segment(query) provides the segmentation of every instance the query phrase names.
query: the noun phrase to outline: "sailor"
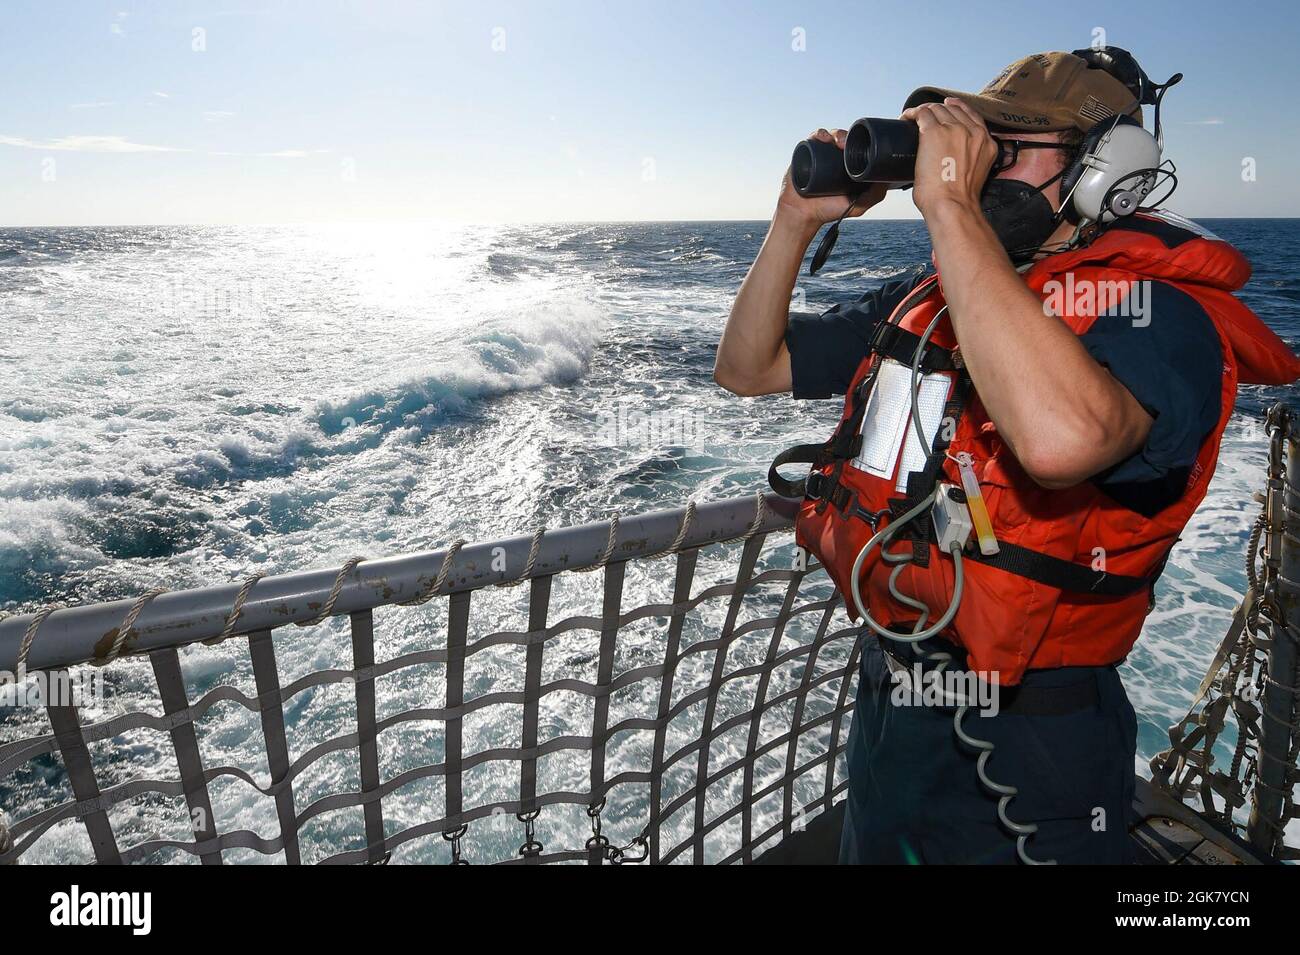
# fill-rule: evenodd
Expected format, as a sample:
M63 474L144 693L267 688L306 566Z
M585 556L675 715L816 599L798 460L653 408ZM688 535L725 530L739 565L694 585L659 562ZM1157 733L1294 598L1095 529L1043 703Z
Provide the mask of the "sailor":
M1142 103L1158 105L1160 92L1124 50L1107 49L1030 55L1008 67L978 94L924 86L909 97L901 116L920 127L912 197L930 235L935 271L897 279L820 315L789 313L798 268L817 229L845 213L845 197L801 198L786 180L760 253L737 295L717 352L715 381L738 396L790 393L799 400L846 395L841 421L830 441L779 458L813 465L805 485L773 476L774 487L803 495L795 538L827 568L852 616L864 622L857 700L848 748L849 781L840 859L857 863L1117 863L1131 861L1129 823L1134 792L1136 718L1117 671L1138 636L1170 548L1206 492L1239 382L1284 383L1300 377L1300 360L1231 293L1248 281L1250 266L1238 251L1194 223L1145 204L1160 170L1158 140L1142 128ZM997 690L996 705L957 714L962 698L897 692L933 672L972 673ZM940 532L955 525L941 505L968 516L978 533L939 548ZM859 216L885 196L879 184L864 193L850 214ZM844 148L846 131L821 129L813 135Z

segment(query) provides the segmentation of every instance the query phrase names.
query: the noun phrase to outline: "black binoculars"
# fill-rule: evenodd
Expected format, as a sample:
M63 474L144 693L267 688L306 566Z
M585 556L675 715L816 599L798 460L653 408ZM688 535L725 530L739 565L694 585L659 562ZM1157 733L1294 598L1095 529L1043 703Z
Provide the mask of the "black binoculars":
M856 121L849 130L843 152L834 144L815 139L803 140L795 148L791 163L791 181L798 194L804 197L816 197L842 195L855 196L874 183L884 183L896 188L912 184L920 131L913 121L877 118L863 118Z

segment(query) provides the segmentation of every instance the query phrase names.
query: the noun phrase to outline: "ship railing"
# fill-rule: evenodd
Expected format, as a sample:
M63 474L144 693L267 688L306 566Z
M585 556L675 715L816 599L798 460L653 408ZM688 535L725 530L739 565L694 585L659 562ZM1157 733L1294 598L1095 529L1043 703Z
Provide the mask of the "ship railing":
M828 810L846 786L844 751L856 676L857 635L820 566L805 563L789 532L796 502L771 495L756 495L409 555L349 560L340 568L251 577L229 584L13 616L0 621L0 667L12 667L11 693L44 675L44 702L0 719L0 804L10 815L0 834L0 864L20 861L378 863L393 861L627 863L748 862ZM55 690L58 679L97 664L118 693L91 713ZM240 752L228 739L243 732L249 742ZM696 582L713 571L722 579L707 587Z
M1185 715L1169 729L1170 747L1150 760L1153 782L1172 796L1192 805L1202 818L1248 841L1257 852L1284 862L1300 862L1296 825L1300 817L1300 634L1300 422L1286 404L1278 403L1269 410L1263 426L1269 440L1265 487L1255 498L1262 506L1248 537L1246 560L1247 589Z

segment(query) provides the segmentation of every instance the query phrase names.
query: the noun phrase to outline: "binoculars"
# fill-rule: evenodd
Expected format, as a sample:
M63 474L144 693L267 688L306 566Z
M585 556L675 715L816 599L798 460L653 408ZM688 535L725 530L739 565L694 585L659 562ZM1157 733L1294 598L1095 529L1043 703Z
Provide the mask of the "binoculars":
M919 140L919 127L912 121L877 118L863 118L856 121L849 130L843 151L834 144L811 139L800 142L796 147L791 161L791 181L798 194L806 198L842 195L855 196L874 183L884 183L896 188L910 185L914 179L914 169Z

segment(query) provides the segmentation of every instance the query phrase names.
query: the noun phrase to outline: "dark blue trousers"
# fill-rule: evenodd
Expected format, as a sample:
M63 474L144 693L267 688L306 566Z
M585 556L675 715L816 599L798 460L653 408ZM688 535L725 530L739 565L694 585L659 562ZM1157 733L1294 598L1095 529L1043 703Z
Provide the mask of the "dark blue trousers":
M849 783L840 862L862 864L1017 864L1014 836L997 820L997 798L979 783L976 772L977 751L959 741L953 730L954 708L898 704L884 653L874 637L864 637L859 686L847 751ZM1015 786L1020 791L1006 809L1013 822L1038 824L1038 831L1027 841L1026 852L1036 860L1054 859L1061 864L1127 864L1135 861L1129 833L1135 782L1136 718L1114 667L1075 667L1031 672L1025 676L1025 687L1071 689L1048 695L1081 697L1080 681L1096 685L1093 701L1071 712L1047 715L1010 710L987 718L972 709L961 724L968 735L995 743L986 769L993 781ZM964 661L959 652L949 669L960 669ZM900 647L901 653L911 658L910 648Z

